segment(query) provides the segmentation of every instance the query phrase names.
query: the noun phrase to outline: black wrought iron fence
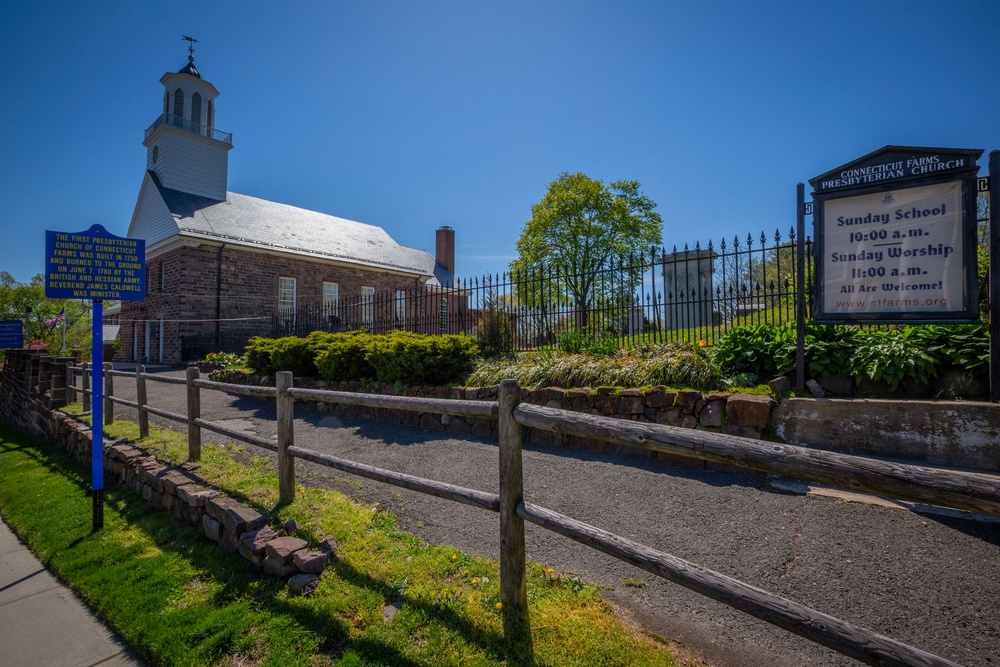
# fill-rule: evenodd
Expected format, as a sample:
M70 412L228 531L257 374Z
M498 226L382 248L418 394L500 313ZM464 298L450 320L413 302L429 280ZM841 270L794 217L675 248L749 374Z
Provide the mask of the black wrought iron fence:
M378 334L398 330L430 334L464 333L478 336L490 351L525 351L558 343L561 337L572 335L596 339L612 337L624 343L683 341L711 345L734 326L794 322L797 266L795 230L786 234L750 236L679 249L652 248L646 253L617 257L592 272L571 272L550 265L457 281L450 287L428 286L350 297L324 303L299 303L295 309L277 310L272 319L272 335L304 335L317 330L336 332L362 328ZM806 277L812 277L812 241L806 238Z

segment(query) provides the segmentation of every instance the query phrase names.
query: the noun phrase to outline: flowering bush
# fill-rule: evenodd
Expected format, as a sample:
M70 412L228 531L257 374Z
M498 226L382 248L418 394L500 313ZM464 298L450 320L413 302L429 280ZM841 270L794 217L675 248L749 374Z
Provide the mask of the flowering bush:
M224 352L214 352L208 354L201 360L197 363L215 364L227 369L245 366L246 362L245 358L234 353Z

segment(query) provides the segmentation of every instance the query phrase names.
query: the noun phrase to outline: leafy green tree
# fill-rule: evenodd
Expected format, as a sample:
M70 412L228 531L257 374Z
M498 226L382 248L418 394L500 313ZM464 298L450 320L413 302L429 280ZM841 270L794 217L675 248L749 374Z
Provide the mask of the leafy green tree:
M593 314L599 312L604 315L604 324L624 313L641 278L641 271L627 259L662 243L663 224L654 201L640 192L639 181L616 181L607 186L583 173L562 173L550 186L544 198L532 207L532 218L527 222L517 243L518 257L510 266L519 303L544 315L555 310L572 310L577 330L587 332L594 326Z
M45 296L44 277L40 274L34 276L29 283L19 283L7 272L0 272L0 319L27 321L27 343L38 341L49 344L54 354L62 349L62 322L52 322L65 307L66 315L66 337L67 349L81 349L85 355L89 355L92 330L90 315L90 305L88 301L68 299L50 299Z

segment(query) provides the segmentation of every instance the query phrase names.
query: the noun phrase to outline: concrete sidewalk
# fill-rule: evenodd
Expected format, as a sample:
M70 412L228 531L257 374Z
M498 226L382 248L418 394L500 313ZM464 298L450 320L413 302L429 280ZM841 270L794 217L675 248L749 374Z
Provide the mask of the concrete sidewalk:
M20 666L73 667L118 667L144 664L131 654L71 591L61 584L14 534L5 523L0 522L0 629L0 663L8 667Z

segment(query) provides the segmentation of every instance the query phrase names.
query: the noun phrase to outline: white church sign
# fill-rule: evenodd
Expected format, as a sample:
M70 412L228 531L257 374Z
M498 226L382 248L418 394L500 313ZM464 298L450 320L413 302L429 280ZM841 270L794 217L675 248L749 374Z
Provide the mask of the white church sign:
M978 321L976 270L976 178L981 150L912 148L889 146L811 180L815 210L815 298L812 320L825 323L930 322Z

